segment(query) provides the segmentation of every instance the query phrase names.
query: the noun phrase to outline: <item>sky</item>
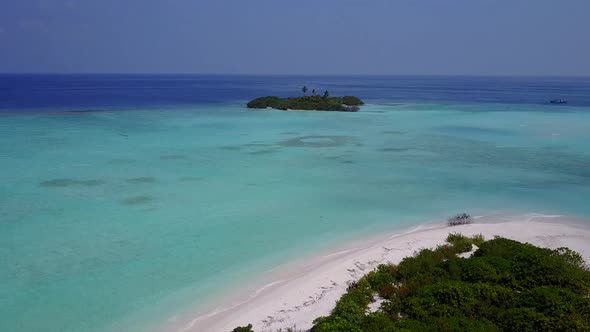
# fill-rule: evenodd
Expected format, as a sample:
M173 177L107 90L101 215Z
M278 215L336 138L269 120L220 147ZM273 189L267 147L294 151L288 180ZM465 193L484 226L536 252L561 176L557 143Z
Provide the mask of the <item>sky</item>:
M0 73L179 73L228 74L319 74L342 75L366 74L403 75L526 75L590 76L590 0L203 0L0 0Z

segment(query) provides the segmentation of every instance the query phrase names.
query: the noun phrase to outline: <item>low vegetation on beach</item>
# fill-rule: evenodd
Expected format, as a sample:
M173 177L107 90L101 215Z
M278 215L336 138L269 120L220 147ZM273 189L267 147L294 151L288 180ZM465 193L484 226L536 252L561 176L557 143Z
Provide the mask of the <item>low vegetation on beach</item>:
M425 249L395 265L382 265L348 287L347 293L342 296L329 316L316 319L310 332L466 331L590 331L590 272L583 259L578 253L566 248L551 250L499 237L487 241L480 235L469 237L453 232L447 239L447 243L434 249ZM248 326L233 330L240 332L251 332L253 327ZM465 253L474 250L471 256L465 258Z
M459 253L468 252L472 250L474 245L477 247L481 246L485 241L484 237L481 234L470 237L465 236L459 233L452 233L448 235L446 240L452 247L454 251Z

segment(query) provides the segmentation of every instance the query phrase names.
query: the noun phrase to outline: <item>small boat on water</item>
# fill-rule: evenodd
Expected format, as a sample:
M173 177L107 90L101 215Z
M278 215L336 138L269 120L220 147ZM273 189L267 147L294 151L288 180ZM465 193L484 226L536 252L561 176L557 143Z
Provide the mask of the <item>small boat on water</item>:
M560 98L556 98L558 99L554 99L550 100L550 103L553 104L563 104L567 103L567 101Z

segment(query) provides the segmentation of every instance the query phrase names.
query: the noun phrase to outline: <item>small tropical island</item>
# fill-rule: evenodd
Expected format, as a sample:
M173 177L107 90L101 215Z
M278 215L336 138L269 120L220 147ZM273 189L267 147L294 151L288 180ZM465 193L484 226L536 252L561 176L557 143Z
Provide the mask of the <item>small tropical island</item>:
M364 103L360 98L353 96L335 97L331 97L328 91L325 91L323 95L316 94L314 89L311 95L307 95L308 88L305 85L302 89L304 96L283 98L272 96L261 97L254 99L247 103L247 108L261 109L265 109L269 108L281 110L303 110L326 111L357 112Z

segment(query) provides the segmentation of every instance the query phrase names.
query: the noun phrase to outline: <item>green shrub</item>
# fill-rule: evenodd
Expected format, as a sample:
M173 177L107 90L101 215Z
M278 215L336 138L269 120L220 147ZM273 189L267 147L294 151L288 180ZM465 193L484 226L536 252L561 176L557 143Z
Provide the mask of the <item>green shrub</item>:
M467 237L466 237L460 233L449 233L449 234L446 239L446 243L447 242L451 244L454 244L455 242L467 239Z
M281 98L274 96L266 96L268 97L263 97L257 98L247 103L247 107L250 108L266 108L268 107L275 108L279 107L281 102Z
M442 316L446 316L457 311L460 313L464 313L469 315L473 313L473 307L475 306L476 298L470 284L466 284L459 281L445 281L427 286L419 290L414 296L424 301L425 299L428 306L425 310L430 317ZM415 318L409 313L405 312L411 318Z
M569 248L562 247L553 251L553 254L560 257L564 260L576 267L582 268L586 269L586 264L582 256L578 253L569 249Z
M491 332L502 331L497 325L490 321L486 319L481 319L477 320L469 318L465 316L455 316L451 317L440 318L435 321L437 331L443 331L454 332L458 331L467 332Z
M498 272L494 265L490 263L489 259L485 257L475 257L465 261L462 265L462 274L461 279L470 282L484 282L499 283L501 279L501 276Z
M314 321L314 325L310 331L311 332L363 332L359 326L352 323L341 317L332 315L331 316L318 318Z
M360 327L363 332L392 332L397 331L395 323L386 314L377 312L378 313L372 313L366 316L363 321Z
M427 321L421 321L410 319L402 321L398 324L399 331L407 332L424 331L434 331L457 332L493 332L502 331L499 327L489 320L476 320L463 316L453 316L449 317L439 318Z
M538 312L531 308L511 308L501 313L498 324L505 331L555 331L557 326L552 326L550 319L543 314ZM558 329L560 330L567 331L567 329Z
M344 96L342 99L342 103L349 106L359 106L364 105L364 102L360 99L358 97L350 96Z
M462 259L455 256L456 257L451 257L447 259L437 271L441 271L436 274L438 280L442 281L446 279L453 280L461 280L463 265Z
M365 304L365 301L362 295L357 292L350 292L346 294L337 302L332 314L358 326L360 325L364 318L368 303Z
M348 293L355 296L355 302L359 303L360 305L365 306L371 302L373 297L374 291L367 277L365 277L355 282L350 284L348 288Z
M375 270L368 273L365 278L369 284L370 288L377 291L377 292L381 297L386 298L390 296L393 286L396 281L395 272L396 270L391 269L391 266L387 265L379 265Z
M431 321L421 321L410 319L405 319L398 322L399 331L407 332L424 331L437 331L438 329L435 323Z
M406 258L398 265L397 275L399 276L400 281L411 279L421 274L432 274L438 264L440 264L445 258L443 252L439 251L434 251L430 249L424 249L415 256Z
M464 252L468 252L472 250L472 240L469 238L459 233L453 233L448 235L446 241L452 244L455 250L460 253Z
M550 254L551 252L549 249L539 248L527 243L521 243L513 240L502 238L496 238L486 242L481 245L474 255L477 256L490 256L501 257L509 259L512 259L520 255L525 256L541 253L542 254Z
M251 323L247 326L243 327L238 327L231 331L234 332L253 332Z
M483 235L482 234L478 234L471 237L471 243L479 247L480 246L485 242L485 239Z
M518 306L533 308L537 311L552 316L559 316L570 315L577 312L587 316L590 322L590 302L581 300L579 295L567 289L543 286L544 287L539 287L520 293L518 297Z
M590 273L582 267L572 264L567 256L557 255L551 249L539 248L527 243L525 244L516 241L500 238L485 242L475 253L474 256L479 257L499 257L511 261L509 270L504 270L504 274L509 274L512 280L512 287L519 290L523 290L541 286L556 286L569 289L579 294L587 294L590 289Z
M394 296L381 303L381 311L389 317L392 321L396 321L400 319L402 317L400 316L402 309L402 301L400 297Z

